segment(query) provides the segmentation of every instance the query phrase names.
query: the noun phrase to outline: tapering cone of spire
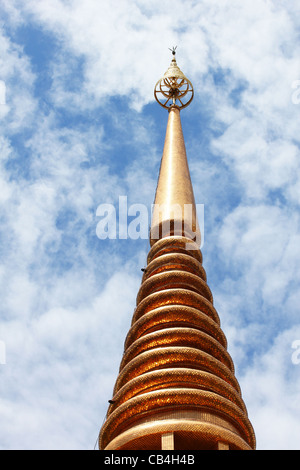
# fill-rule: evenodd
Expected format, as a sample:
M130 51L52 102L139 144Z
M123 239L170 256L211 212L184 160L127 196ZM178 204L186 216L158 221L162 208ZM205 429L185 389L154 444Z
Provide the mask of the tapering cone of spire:
M150 240L151 246L159 239L166 236L175 235L185 236L197 241L199 246L201 237L197 217L196 207L191 179L187 160L185 144L182 129L180 117L180 110L176 105L172 105L169 111L169 115L165 141L154 205L150 235Z
M169 96L163 89L162 106L166 107L171 97L171 104L165 143L155 201L150 237L151 248L148 255L146 267L136 301L136 307L124 347L124 352L107 417L99 436L99 449L111 450L206 450L217 449L250 450L255 448L255 437L234 371L233 361L228 352L226 338L220 326L220 319L213 305L213 297L206 281L206 274L202 264L202 256L199 246L199 228L197 223L194 196L187 161L178 108L184 106L181 99L186 92L184 77L168 77ZM191 205L190 217L184 218L174 214L174 206ZM164 232L163 224L169 224L169 231Z

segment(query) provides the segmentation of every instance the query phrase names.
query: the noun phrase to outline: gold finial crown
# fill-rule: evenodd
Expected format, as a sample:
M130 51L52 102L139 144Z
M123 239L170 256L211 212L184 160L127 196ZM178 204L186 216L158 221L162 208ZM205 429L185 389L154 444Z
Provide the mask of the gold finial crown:
M156 101L164 108L168 109L172 106L176 106L179 108L185 108L190 104L193 98L194 94L193 86L183 73L178 66L175 58L177 46L170 49L173 56L170 66L162 78L155 84L154 94Z

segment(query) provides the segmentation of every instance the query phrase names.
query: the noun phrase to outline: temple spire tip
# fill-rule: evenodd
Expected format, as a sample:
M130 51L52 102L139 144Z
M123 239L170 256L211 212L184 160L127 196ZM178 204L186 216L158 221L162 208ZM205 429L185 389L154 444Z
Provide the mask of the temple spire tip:
M177 45L171 49L169 49L172 53L173 58L168 69L161 79L156 84L154 91L155 98L160 105L166 109L168 109L173 106L177 106L179 109L187 107L191 102L194 96L194 92L192 84L183 73L178 66L176 60L176 53Z

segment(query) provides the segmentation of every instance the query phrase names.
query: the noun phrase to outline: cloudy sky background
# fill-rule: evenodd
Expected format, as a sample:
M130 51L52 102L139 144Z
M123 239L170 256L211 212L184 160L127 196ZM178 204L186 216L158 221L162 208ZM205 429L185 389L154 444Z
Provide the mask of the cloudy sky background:
M97 236L97 207L106 202L118 207L119 196L127 196L128 204L143 203L150 208L154 197L168 114L153 101L153 86L170 65L170 47L177 45L177 63L194 85L195 95L192 105L181 113L196 202L205 205L204 265L251 420L255 430L258 449L300 449L300 354L293 347L300 338L300 160L299 156L300 71L300 8L298 0L275 1L257 0L164 0L100 0L0 0L0 342L2 346L0 370L0 449L93 449L107 409L134 308L149 245L147 240L100 240Z

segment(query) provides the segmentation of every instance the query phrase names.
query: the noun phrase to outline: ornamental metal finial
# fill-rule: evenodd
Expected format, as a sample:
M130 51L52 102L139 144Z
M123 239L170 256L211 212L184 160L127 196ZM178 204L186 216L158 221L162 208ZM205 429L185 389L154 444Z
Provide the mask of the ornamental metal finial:
M155 98L160 105L168 110L172 106L176 106L181 109L187 107L192 101L194 94L193 87L191 83L182 72L178 66L175 58L177 46L170 49L173 56L170 66L162 78L155 84L154 94Z

